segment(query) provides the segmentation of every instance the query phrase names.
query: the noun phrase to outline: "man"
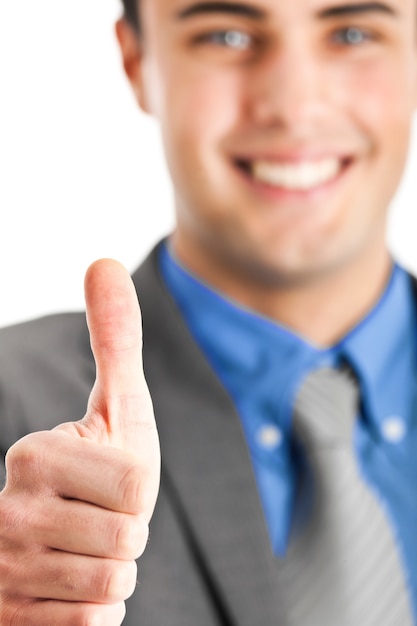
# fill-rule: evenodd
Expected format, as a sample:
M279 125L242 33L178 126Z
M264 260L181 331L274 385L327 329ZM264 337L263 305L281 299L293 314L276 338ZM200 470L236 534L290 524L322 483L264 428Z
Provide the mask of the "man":
M116 25L125 69L141 108L158 118L175 192L177 226L171 238L161 244L133 277L143 311L145 373L152 397L161 444L161 487L146 551L147 529L159 487L159 449L149 394L142 373L137 303L129 277L115 261L100 261L86 275L87 317L94 361L88 349L88 335L82 315L55 316L4 330L1 335L1 443L7 453L7 484L0 497L0 624L120 624L128 596L126 625L213 626L360 624L396 626L417 623L417 499L417 428L415 408L416 319L413 281L390 257L385 242L386 211L402 175L417 92L416 1L266 0L244 1L142 0L137 4L125 2L126 17ZM313 430L306 424L305 413L317 421ZM95 375L85 418L80 423Z

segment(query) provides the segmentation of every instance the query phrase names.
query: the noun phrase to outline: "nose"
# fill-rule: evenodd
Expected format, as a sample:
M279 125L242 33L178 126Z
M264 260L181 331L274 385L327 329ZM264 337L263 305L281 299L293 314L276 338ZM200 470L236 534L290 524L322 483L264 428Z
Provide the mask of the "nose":
M248 82L248 103L250 118L258 125L270 128L280 128L301 133L304 127L309 127L325 118L328 111L331 80L326 68L326 63L309 46L295 38L292 42L284 42L265 53L252 68L252 74Z

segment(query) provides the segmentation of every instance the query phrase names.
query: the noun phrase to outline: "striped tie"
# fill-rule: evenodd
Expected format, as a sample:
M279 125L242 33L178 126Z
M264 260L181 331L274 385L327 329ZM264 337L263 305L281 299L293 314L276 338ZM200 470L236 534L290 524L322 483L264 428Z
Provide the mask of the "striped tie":
M381 506L374 495L361 479L352 444L353 426L357 415L358 395L356 380L347 368L343 370L321 369L310 375L302 387L296 401L293 420L295 436L303 450L308 467L306 483L310 482L310 510L304 514L304 523L294 531L286 557L279 567L279 580L286 618L284 623L289 626L411 626L413 622L404 571L392 530Z

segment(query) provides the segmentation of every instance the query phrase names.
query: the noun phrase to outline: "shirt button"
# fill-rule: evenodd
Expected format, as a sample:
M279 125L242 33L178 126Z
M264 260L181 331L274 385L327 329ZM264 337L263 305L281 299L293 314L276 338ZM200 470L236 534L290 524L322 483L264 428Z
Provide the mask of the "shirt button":
M401 442L404 438L406 434L406 425L404 421L401 417L397 416L390 416L383 421L382 428L382 434L384 438L387 442L395 444Z
M283 435L281 429L277 426L273 424L266 424L260 428L257 432L256 437L257 443L263 448L268 451L273 451L280 447L282 443L283 439Z

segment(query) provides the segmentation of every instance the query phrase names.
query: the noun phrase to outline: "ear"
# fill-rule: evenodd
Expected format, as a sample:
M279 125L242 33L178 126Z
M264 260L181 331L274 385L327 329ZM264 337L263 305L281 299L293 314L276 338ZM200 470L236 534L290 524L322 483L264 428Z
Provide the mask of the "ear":
M141 109L147 113L151 113L147 102L145 86L143 76L143 47L140 36L134 28L122 17L115 25L116 36L119 43L124 69L132 88L137 101Z

